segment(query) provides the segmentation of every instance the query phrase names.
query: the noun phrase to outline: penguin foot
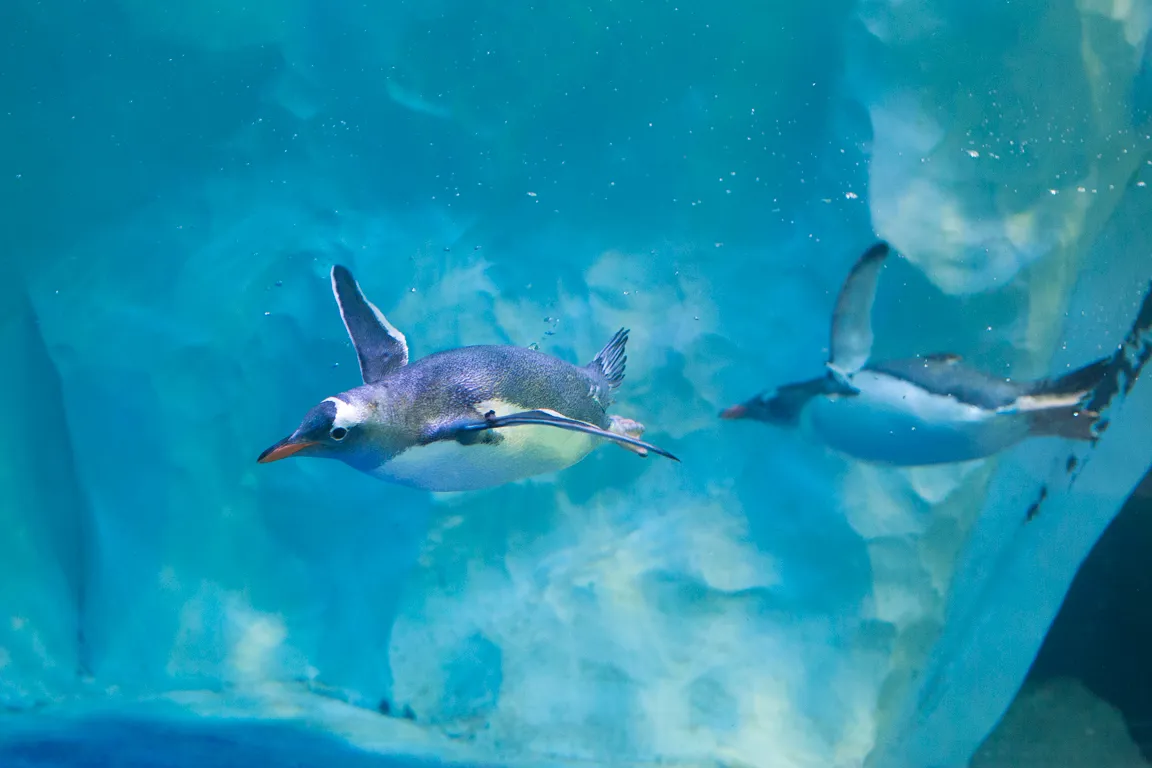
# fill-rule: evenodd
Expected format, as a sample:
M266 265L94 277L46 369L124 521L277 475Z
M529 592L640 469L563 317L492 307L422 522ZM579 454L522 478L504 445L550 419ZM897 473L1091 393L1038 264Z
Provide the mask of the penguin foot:
M610 420L609 432L638 440L645 432L645 426L640 422L617 415L611 415ZM645 448L626 443L616 443L621 447L643 457L648 457L649 451Z

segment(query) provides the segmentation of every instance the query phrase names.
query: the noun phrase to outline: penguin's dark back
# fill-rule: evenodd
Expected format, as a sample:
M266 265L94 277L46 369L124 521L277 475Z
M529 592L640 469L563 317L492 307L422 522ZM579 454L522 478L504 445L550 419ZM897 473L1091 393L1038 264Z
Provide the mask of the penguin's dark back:
M883 373L916 385L933 394L951 396L962 402L983 408L994 409L1010 405L1025 391L1023 386L1000 377L993 376L955 361L943 361L930 358L909 358L904 359L881 361L867 365L866 370Z
M610 387L604 377L591 370L525 347L489 345L464 347L438 352L410 363L388 378L388 389L404 391L411 405L423 418L433 422L448 414L471 410L478 403L495 400L507 402L527 409L552 409L564 415L606 428L610 422L605 411L611 403Z

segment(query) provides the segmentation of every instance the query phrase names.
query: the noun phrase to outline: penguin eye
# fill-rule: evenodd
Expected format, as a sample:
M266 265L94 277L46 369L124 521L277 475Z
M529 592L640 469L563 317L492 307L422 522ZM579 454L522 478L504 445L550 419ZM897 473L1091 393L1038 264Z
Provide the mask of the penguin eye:
M348 429L341 427L335 427L330 430L330 437L336 441L342 441L346 437Z

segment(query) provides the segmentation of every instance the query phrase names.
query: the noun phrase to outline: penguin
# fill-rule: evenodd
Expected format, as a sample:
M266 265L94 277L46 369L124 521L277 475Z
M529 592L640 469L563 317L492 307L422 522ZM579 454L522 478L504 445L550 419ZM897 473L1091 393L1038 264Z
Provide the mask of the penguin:
M628 329L620 329L587 366L578 366L529 348L500 345L468 346L437 352L410 363L407 340L365 296L349 269L336 264L329 275L337 306L358 359L363 384L327 398L310 410L293 433L258 455L258 463L269 463L293 456L338 459L353 468L387 482L435 492L478 490L566 468L579 462L606 439L644 457L654 453L679 462L675 455L639 439L644 425L607 412L624 377Z
M855 264L840 291L833 313L829 355L823 376L782 385L720 412L722 420L750 419L782 427L808 430L833 449L868 463L908 467L947 464L987 458L1030 437L1052 436L1077 440L1092 440L1098 414L1087 407L1089 398L1111 371L1110 358L1099 359L1059 377L1019 382L990 375L965 364L959 354L931 354L905 359L870 361L873 338L871 315L880 271L891 249L883 240L869 247Z

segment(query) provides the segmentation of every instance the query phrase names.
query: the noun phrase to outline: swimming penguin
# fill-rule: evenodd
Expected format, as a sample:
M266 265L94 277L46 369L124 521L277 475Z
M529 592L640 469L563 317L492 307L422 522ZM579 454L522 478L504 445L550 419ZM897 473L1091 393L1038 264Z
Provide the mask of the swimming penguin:
M1090 441L1098 414L1085 408L1089 396L1110 372L1110 359L1100 359L1060 377L1017 383L967 367L956 354L936 354L906 359L869 362L873 339L871 315L880 269L890 250L888 243L879 242L871 246L855 264L839 294L832 320L830 355L824 376L779 387L723 411L720 418L758 420L784 427L804 426L812 429L828 446L867 462L900 466L932 465L980 459L992 455L1032 436L1051 436Z
M495 345L462 347L434 353L410 364L406 338L367 300L347 267L336 265L331 270L332 287L340 313L358 358L364 384L327 398L310 410L294 432L259 455L260 464L295 456L339 459L354 468L384 480L431 491L457 491L481 489L569 467L586 457L602 440L610 440L643 457L651 452L679 461L674 455L639 439L645 428L637 422L606 413L624 376L628 331L622 328L587 366L580 367L528 348Z

